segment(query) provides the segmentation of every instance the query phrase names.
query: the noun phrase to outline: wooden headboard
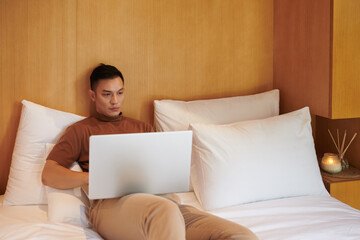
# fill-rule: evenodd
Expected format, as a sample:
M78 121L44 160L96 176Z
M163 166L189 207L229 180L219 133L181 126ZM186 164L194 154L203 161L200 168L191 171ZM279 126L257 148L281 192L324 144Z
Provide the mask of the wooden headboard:
M20 0L16 1L0 1L0 54L0 101L1 114L0 123L0 194L4 193L6 186L14 143L20 116L22 98L49 107L82 115L89 115L91 107L87 94L90 71L101 62L117 66L125 77L126 98L123 111L125 115L153 123L153 100L166 98L184 100L205 99L257 93L272 89L273 85L273 2L268 0L141 0L137 1L127 0L51 0Z

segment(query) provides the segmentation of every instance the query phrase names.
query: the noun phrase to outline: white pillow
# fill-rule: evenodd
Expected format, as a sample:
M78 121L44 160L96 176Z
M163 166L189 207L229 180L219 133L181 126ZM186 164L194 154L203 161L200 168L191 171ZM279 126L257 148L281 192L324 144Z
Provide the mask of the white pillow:
M156 131L175 131L188 130L191 123L200 123L223 124L247 120L260 119L269 117L279 115L279 90L275 89L274 90L252 95L224 98L207 100L187 101L189 102L170 100L154 100L154 123ZM189 190L193 192L192 179L191 177ZM191 163L191 168L193 164Z
M175 131L188 130L190 123L202 123L223 124L246 120L260 119L278 115L279 113L279 90L275 89L270 91L252 95L233 97L216 99L191 101L159 100L154 100L154 123L157 131Z
M88 219L86 214L87 210L88 202L87 197L83 193L80 187L71 189L64 190L56 189L45 185L47 195L48 205L48 221L56 223L66 223L83 227L89 227ZM82 170L77 162L75 162L70 169L73 171L82 172ZM46 151L48 156L54 145L54 144L46 144Z
M13 154L9 177L5 194L3 205L18 205L43 204L47 204L45 189L41 181L41 173L44 165L45 151L45 143L55 143L62 134L66 127L84 118L83 117L73 114L52 109L24 100L22 102L23 106Z
M316 157L311 127L311 119L308 107L286 114L261 120L246 121L225 125L191 124L194 136L193 143L193 166L191 175L195 192L203 207L207 210L258 201L304 195L328 195L323 184Z

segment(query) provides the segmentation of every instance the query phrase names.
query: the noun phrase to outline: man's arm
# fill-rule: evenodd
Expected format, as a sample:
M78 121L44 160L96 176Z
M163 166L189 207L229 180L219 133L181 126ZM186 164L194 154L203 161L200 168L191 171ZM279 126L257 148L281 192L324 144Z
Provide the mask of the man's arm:
M47 160L44 167L42 174L42 182L43 184L54 188L61 189L68 189L77 187L88 184L88 173L86 172L76 172L66 168L57 163L56 161L52 160Z

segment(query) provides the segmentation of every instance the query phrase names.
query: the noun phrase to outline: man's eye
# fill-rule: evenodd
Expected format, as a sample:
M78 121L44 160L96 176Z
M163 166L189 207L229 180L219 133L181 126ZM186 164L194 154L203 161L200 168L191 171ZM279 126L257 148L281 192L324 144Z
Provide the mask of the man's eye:
M105 93L105 94L102 95L104 96L110 96L110 94L109 93Z
M122 95L124 93L122 92L118 92L118 95Z

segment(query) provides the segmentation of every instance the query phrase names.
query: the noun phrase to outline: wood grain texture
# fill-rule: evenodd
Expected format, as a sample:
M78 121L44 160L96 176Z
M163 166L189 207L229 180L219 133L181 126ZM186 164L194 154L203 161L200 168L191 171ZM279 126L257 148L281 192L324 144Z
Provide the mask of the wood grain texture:
M334 0L333 33L333 75L332 110L333 108L332 117L333 119L342 118L351 118L360 117L360 99L359 95L360 91L360 16L360 1L356 0Z
M52 0L48 1L38 0L23 0L13 1L0 1L0 30L1 34L0 49L1 55L0 68L0 106L2 113L0 120L0 150L1 154L0 161L0 193L4 193L18 124L21 110L21 100L24 99L58 109L72 112L76 112L75 90L73 85L76 74L76 2L69 0L62 1Z
M187 100L234 96L262 92L273 88L273 2L268 0L196 0L106 0L102 1L94 0L0 0L0 65L0 106L2 113L0 120L0 193L4 193L21 109L20 100L26 99L49 107L82 115L88 115L91 111L91 106L87 96L89 85L89 76L93 68L101 62L117 66L125 76L126 97L124 108L125 115L152 123L153 119L153 100L166 98Z
M353 134L357 132L359 134L360 124L360 102L359 98L360 88L360 48L359 44L360 40L360 1L354 0L333 0L333 46L332 50L333 54L332 83L331 102L332 114L327 118L332 118L333 120L321 117L316 117L316 129L315 142L318 155L322 156L326 152L337 152L327 131L329 128L334 134L338 128L342 135L346 129L349 141ZM360 136L358 135L347 151L345 155L353 166L360 168Z
M331 6L329 0L294 0L290 1L286 0L274 0L274 88L280 89L281 96L280 101L280 108L283 113L295 110L306 106L310 107L311 113L323 116L329 116L330 112L330 92L331 88L330 75L330 62L331 58L330 47L330 26L331 16L330 12Z
M211 1L173 0L121 1L112 0L100 1L78 1L78 44L77 48L78 72L85 72L89 74L91 68L101 62L117 65L123 73L126 79L125 87L127 96L124 108L124 113L129 116L151 122L153 118L152 100L166 98L188 100L230 96L253 93L272 88L272 1Z
M282 112L292 111L307 105L313 114L334 119L349 118L355 118L360 117L360 101L358 95L360 91L360 44L360 18L359 14L360 8L360 1L356 0L295 0L291 1L281 0L274 0L274 87L280 89L282 93L281 100L281 106Z
M340 180L332 177L325 177L323 176L324 183L331 196L347 204L356 209L360 210L360 179L347 180L347 179Z
M359 210L360 210L360 180L356 181L353 181L338 183L331 184L330 187L331 196L332 196L341 201Z

